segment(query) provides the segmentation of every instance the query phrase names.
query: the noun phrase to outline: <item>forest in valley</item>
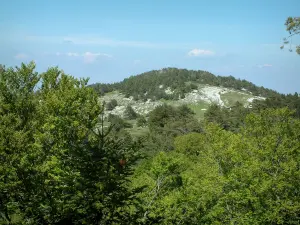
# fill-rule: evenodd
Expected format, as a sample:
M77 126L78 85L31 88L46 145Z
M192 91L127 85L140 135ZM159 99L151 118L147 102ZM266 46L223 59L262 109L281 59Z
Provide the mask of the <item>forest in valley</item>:
M88 84L88 78L76 78L65 73L59 67L50 67L46 72L38 73L34 61L14 67L0 66L0 224L18 225L45 224L58 225L89 224L96 225L123 224L127 225L170 224L247 224L251 225L278 224L300 224L300 97L298 93L282 94L270 89L257 86L250 82L232 77L216 76L206 71L198 71L172 68L150 71L140 75L130 77L121 82L110 84ZM179 100L186 94L197 88L196 83L248 91L257 96L265 97L265 100L254 100L250 108L237 101L230 107L223 107L217 104L211 104L204 114L204 118L199 119L191 108L184 104L177 106L168 104L168 100ZM137 113L129 104L126 108L124 117L112 114L105 115L104 111L113 109L119 104L116 100L101 102L100 97L114 91L118 91L138 101L157 100L166 99L166 103L159 105L145 116ZM300 18L288 18L286 24L288 31L299 34ZM148 131L140 135L135 135L127 131L132 125L130 121L135 121L139 127L146 127ZM173 93L169 95L158 86L171 87Z

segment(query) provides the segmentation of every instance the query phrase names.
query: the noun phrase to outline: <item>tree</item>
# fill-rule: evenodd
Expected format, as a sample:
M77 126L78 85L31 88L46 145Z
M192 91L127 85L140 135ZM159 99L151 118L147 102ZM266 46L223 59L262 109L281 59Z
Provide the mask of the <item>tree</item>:
M138 115L134 110L132 107L133 106L128 105L127 106L124 112L124 118L130 120L136 119L138 116Z
M139 165L133 178L133 186L136 187L141 184L148 186L144 192L140 193L145 224L151 224L155 223L162 224L298 224L300 210L299 197L300 175L299 171L300 161L299 155L300 143L300 120L294 117L294 112L284 108L280 109L267 109L257 113L252 113L246 116L245 124L238 133L227 131L213 123L206 123L203 133L192 133L181 136L175 137L175 151L160 152L152 158Z
M50 69L42 74L35 73L35 65L32 61L29 65L22 64L20 68L8 68L0 73L0 202L0 216L9 223L26 224L95 224L130 223L133 217L127 207L131 207L134 201L135 190L128 189L128 178L132 172L132 168L138 156L138 144L114 137L108 135L112 128L104 129L97 129L98 118L103 109L98 102L98 96L91 88L87 87L88 79L76 79L65 74L56 67ZM21 220L14 221L17 215ZM99 122L103 128L103 119Z
M147 123L147 121L145 117L141 115L137 118L137 125L138 127L142 127L146 125Z
M292 37L300 34L300 17L288 17L285 23L286 29L289 33L290 35L288 37L284 38L284 43L281 47L282 50L286 44L290 44L289 52L290 51L292 51L292 46L291 48L292 42ZM296 51L299 55L300 53L300 45L296 46Z
M110 122L112 126L112 129L118 132L126 128L132 128L132 124L128 122L127 122L119 116L118 115L110 114L109 113L107 120L108 118L108 122Z
M110 111L112 111L118 104L116 99L113 99L106 104L106 109Z

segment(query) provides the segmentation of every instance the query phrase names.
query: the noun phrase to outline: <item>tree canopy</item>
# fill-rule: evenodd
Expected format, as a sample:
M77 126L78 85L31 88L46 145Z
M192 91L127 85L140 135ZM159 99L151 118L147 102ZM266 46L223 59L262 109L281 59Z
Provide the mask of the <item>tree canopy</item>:
M99 95L103 95L108 92L115 90L122 92L127 97L131 96L136 100L141 100L145 101L149 99L154 100L166 99L177 100L184 97L186 93L188 93L195 89L197 89L199 84L205 84L215 86L220 86L239 90L246 89L254 95L267 97L277 95L277 92L263 87L259 87L248 81L237 79L232 76L216 76L211 73L206 71L171 68L165 68L161 70L154 70L124 79L123 81L111 84L104 84L98 83L90 85Z
M283 95L263 89L256 89L271 94L265 101L253 102L252 108L246 108L239 102L227 108L212 104L205 113L203 120L199 121L188 105L172 106L167 104L159 105L145 117L137 114L130 105L126 108L126 119L112 114L104 115L105 104L99 103L99 94L87 85L88 79L78 79L64 73L56 67L49 68L45 73L37 73L32 62L13 68L0 67L0 224L135 224L252 224L299 224L300 220L300 169L300 98L298 94ZM145 135L135 136L128 129L146 129ZM196 72L190 79L201 79L203 74L198 76ZM109 106L117 106L117 101L111 101ZM230 78L226 81L235 83L234 79ZM188 89L194 88L190 83Z
M42 74L35 73L35 64L31 63L27 65L23 64L19 67L2 70L0 75L0 212L2 217L7 223L26 224L96 224L129 223L129 211L124 209L130 206L133 201L134 190L128 190L127 182L137 155L137 145L133 143L127 143L115 137L111 138L105 130L97 128L99 115L103 109L98 102L98 96L93 90L87 87L87 79L77 79L65 74L55 67Z

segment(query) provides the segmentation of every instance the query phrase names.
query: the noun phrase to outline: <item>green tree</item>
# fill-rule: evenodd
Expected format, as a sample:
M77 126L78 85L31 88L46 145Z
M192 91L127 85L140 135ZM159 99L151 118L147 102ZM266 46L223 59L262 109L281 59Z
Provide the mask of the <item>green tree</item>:
M138 156L138 145L107 135L110 130L96 129L99 115L102 109L98 102L98 96L91 88L87 87L87 79L76 79L65 74L57 68L51 68L43 74L36 74L34 62L27 65L22 64L20 68L9 68L0 73L0 215L9 223L26 224L97 224L130 223L133 217L128 209L133 203L134 191L128 189L128 178L132 172L132 167ZM14 221L17 214L20 220Z
M127 106L124 112L124 118L130 120L136 119L138 116L138 115L134 110L132 107L133 106L128 105Z
M137 126L140 127L146 126L147 122L146 118L144 116L140 115L137 119Z
M235 133L225 130L213 123L206 123L203 133L192 133L181 136L175 138L175 151L163 152L139 165L133 180L134 188L141 184L148 186L144 192L140 194L145 217L146 223L175 224L297 224L299 220L300 205L298 200L300 196L298 191L300 176L299 170L300 128L300 120L295 118L293 112L284 107L283 109L269 109L247 115L244 125L239 132Z
M118 104L116 99L113 99L106 104L106 109L110 111L112 111Z
M117 132L118 132L126 128L132 128L132 124L126 121L119 116L117 116L119 115L109 114L107 120L111 123L112 127L112 129L116 131Z

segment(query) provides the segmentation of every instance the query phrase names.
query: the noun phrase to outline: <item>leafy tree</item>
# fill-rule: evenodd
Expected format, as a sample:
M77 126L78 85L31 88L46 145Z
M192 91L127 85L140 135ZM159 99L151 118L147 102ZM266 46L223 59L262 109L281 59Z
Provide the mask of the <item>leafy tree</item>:
M227 116L228 112L226 110L222 109L222 107L217 104L211 104L204 114L205 118L208 122L213 122L217 124L218 124L225 129L227 129L229 126L229 122L227 121L228 115Z
M288 37L284 38L284 45L281 46L281 49L283 49L285 44L290 44L290 48L289 51L292 51L291 44L292 46L292 37L300 34L300 17L288 17L285 23L286 29L289 33L290 35ZM300 45L296 46L296 51L299 55L300 53Z
M204 115L207 122L212 122L218 124L224 129L229 131L238 132L244 125L246 116L252 111L248 108L245 108L243 104L239 102L237 102L229 108L222 107L216 104L214 104L210 105Z
M243 128L237 133L227 131L212 123L206 123L203 133L192 133L181 136L175 138L175 151L161 153L139 165L133 179L133 186L136 187L140 184L147 185L145 192L140 193L145 224L157 223L162 224L286 224L298 224L300 208L298 191L300 176L299 170L300 128L300 120L295 118L293 112L284 107L283 109L268 109L260 112L247 115Z
M170 198L172 193L180 194L182 183L181 171L184 171L186 160L187 159L184 155L173 152L171 153L160 152L151 159L139 165L136 172L133 177L132 181L132 186L136 188L143 186L147 188L138 196L142 199L140 208L141 212L139 221L144 224L174 224L171 222L180 222L180 211L175 209L177 208L176 201L178 196L174 196L174 198ZM177 221L172 219L177 218Z
M109 114L108 118L108 122L110 122L113 128L113 130L118 131L119 131L126 128L132 128L132 124L126 121L119 116L118 115L110 114Z
M92 89L87 87L87 79L76 79L63 73L57 68L50 68L46 73L40 74L35 72L35 64L31 63L27 65L22 64L20 68L9 68L0 73L0 213L3 219L9 223L24 224L96 224L131 223L133 216L128 209L134 202L134 190L128 190L127 179L132 172L132 167L138 155L137 151L138 145L115 137L111 138L108 134L110 127L107 132L103 129L97 130L98 117L102 109L98 102L98 96ZM17 214L20 220L13 221Z
M106 104L106 109L110 111L111 111L118 105L117 100L113 99Z
M174 137L191 132L200 132L202 131L200 123L194 118L194 113L188 107L184 105L179 107L173 107L169 105L165 104L155 108L154 110L149 113L148 125L150 132L148 139L148 143L151 149L148 150L152 151L153 149L160 150L172 150L174 147Z
M141 115L137 118L137 125L138 127L142 127L146 125L147 123L147 121L145 117Z
M150 112L148 122L149 127L150 131L161 134L164 133L174 136L181 134L187 133L192 131L199 132L201 131L200 125L198 121L194 117L194 113L191 109L184 105L177 107L173 107L169 105L165 104L155 108L154 110Z
M128 105L127 106L124 112L124 118L129 119L127 120L132 120L137 118L138 116L138 115L134 110L132 107L133 106Z

